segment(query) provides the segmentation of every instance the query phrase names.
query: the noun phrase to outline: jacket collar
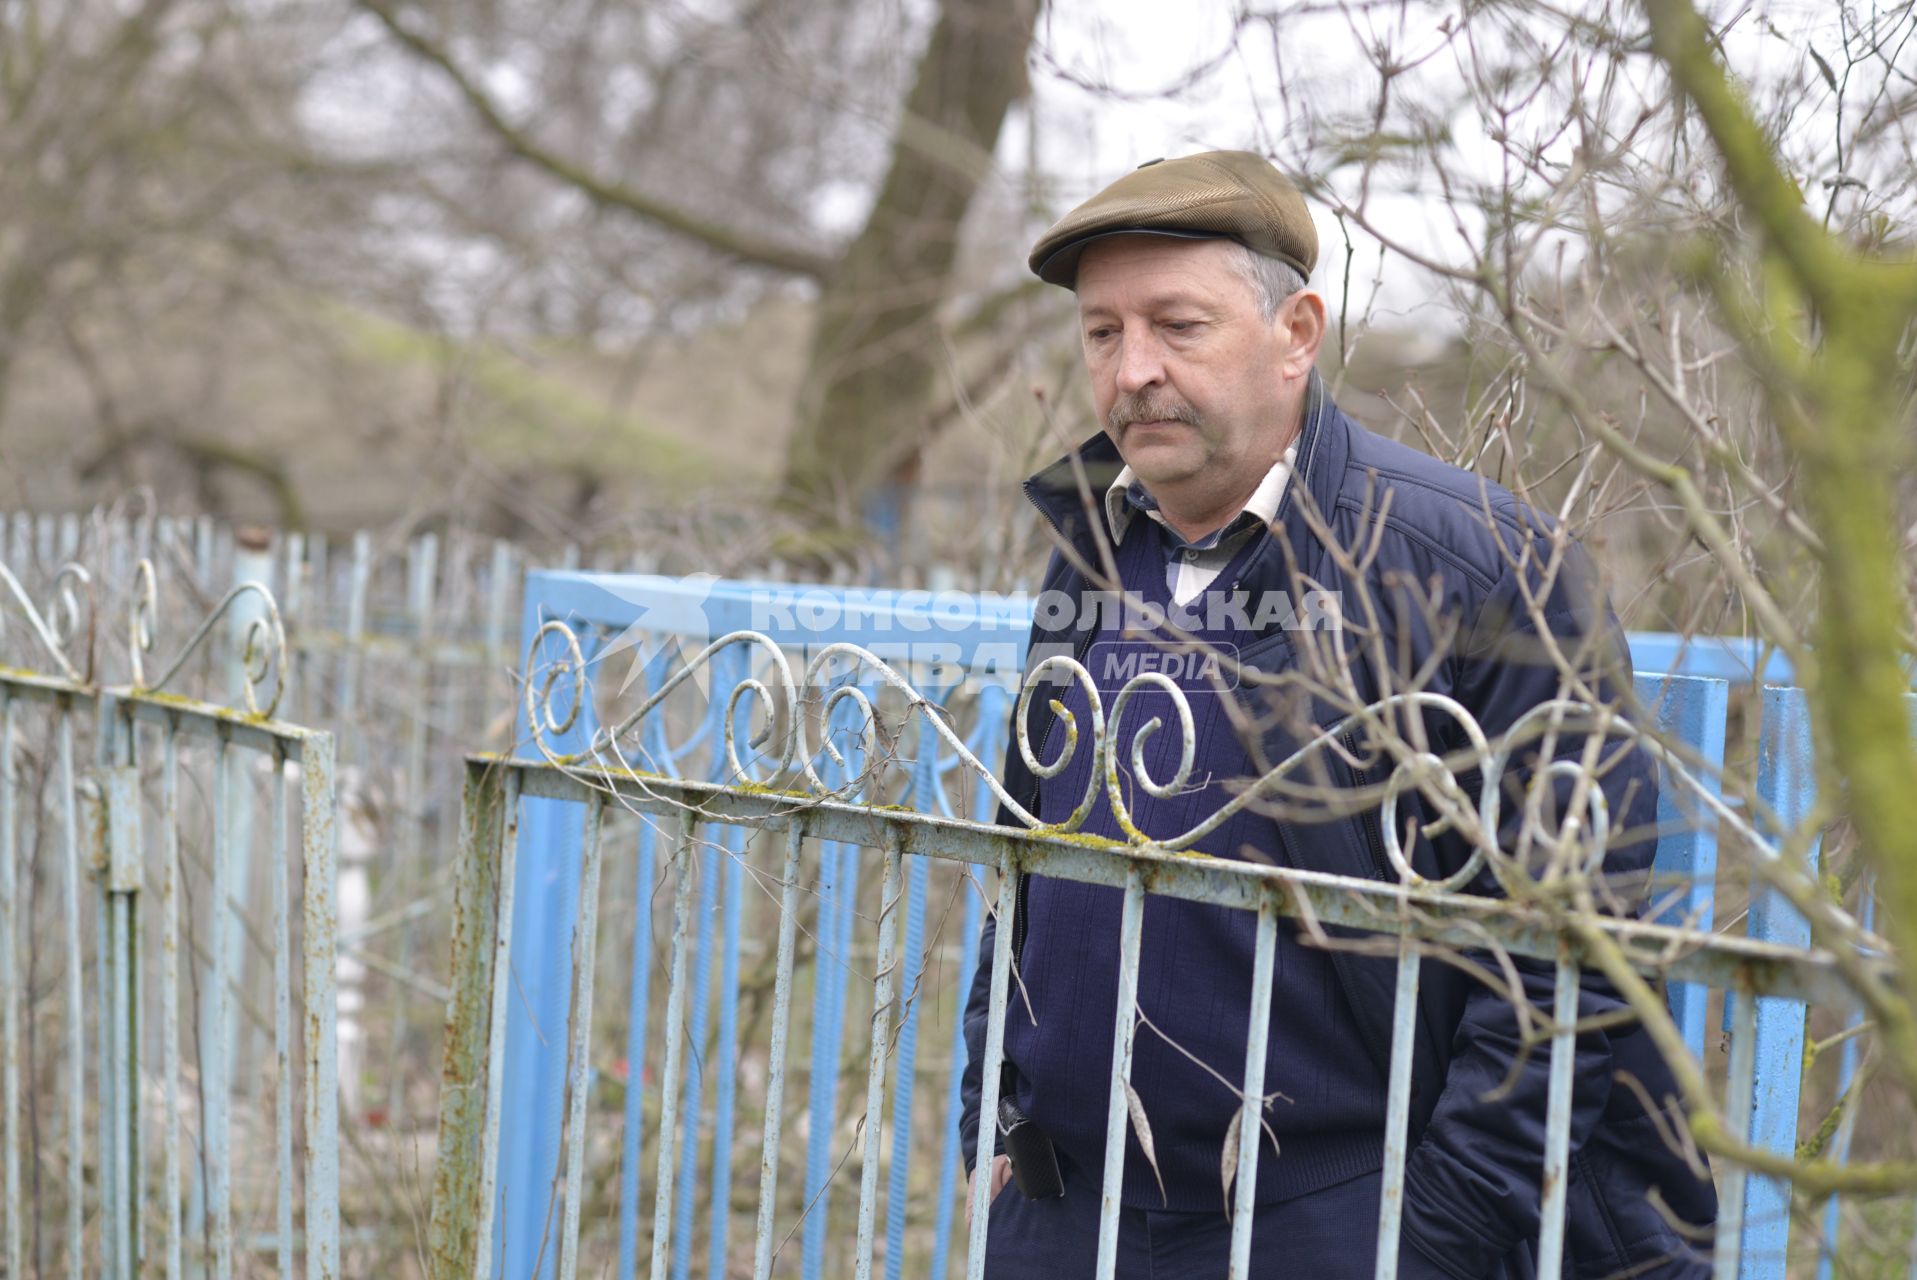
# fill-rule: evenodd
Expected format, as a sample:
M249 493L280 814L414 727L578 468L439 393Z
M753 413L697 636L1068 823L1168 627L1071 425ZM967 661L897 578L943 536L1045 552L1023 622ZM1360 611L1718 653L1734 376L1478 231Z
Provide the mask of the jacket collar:
M1103 497L1125 466L1110 436L1101 430L1024 481L1024 493L1062 538L1075 545L1089 563L1098 563L1094 536L1113 541ZM1309 376L1302 429L1296 441L1292 474L1273 520L1297 549L1314 539L1293 495L1300 488L1308 492L1315 510L1328 519L1339 490L1350 447L1349 424L1328 395L1315 367Z

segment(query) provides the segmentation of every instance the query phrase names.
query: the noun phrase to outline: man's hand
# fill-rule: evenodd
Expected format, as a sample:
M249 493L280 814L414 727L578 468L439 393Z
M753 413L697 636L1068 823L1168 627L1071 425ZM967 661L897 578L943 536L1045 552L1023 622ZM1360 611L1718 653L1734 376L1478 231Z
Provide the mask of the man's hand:
M990 1178L988 1200L988 1206L1012 1178L1010 1158L1000 1154L993 1158L989 1174ZM967 1225L969 1230L972 1218L973 1199L968 1195L967 1200Z

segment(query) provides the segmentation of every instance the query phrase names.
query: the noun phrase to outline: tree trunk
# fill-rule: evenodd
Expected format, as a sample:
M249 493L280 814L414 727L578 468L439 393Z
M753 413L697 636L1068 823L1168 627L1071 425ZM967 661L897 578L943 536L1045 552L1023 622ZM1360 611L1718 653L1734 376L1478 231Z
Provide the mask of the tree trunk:
M891 167L865 226L821 287L816 326L786 465L781 505L818 522L824 535L856 528L875 488L912 471L928 428L933 393L942 364L936 314L950 294L961 222L987 173L1005 113L1027 90L1025 63L1039 0L945 0L895 137Z

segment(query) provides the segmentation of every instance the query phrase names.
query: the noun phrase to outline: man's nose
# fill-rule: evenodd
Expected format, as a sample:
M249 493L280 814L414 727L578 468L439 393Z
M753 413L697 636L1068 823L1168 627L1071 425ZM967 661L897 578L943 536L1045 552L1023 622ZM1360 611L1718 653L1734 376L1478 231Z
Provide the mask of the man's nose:
M1122 337L1117 370L1117 388L1121 394L1130 395L1148 387L1163 383L1165 378L1161 347L1150 334L1128 335Z

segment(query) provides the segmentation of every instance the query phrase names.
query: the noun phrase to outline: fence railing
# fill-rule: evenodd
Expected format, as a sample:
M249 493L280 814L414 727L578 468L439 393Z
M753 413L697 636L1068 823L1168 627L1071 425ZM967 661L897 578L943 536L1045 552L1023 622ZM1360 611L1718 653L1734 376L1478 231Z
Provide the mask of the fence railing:
M111 627L88 607L93 576L76 566L56 575L56 605L43 615L5 564L0 564L0 614L25 625L10 641L37 656L40 671L0 666L0 1188L0 1259L6 1275L234 1275L237 1218L265 1224L279 1274L290 1275L298 1252L310 1278L340 1273L335 997L335 786L333 736L273 718L286 674L285 640L270 596L259 586L238 586L214 607L164 667L148 659L160 610L151 565L140 564L128 614ZM177 693L194 650L222 622L241 628L240 709ZM93 679L102 635L130 636L130 683L103 687ZM240 1062L252 1026L271 1041L265 1059ZM256 800L265 802L266 833L254 821Z
M414 1001L435 989L442 937L455 951L432 1246L469 1259L488 1240L501 1276L550 1275L568 1254L679 1279L796 1254L807 1280L866 1268L943 1280L961 1245L957 1124L962 1014L983 913L999 894L977 874L1006 864L1058 876L1161 892L1394 933L1377 911L1414 908L1409 953L1479 935L1555 962L1565 922L1509 914L1484 927L1482 899L1445 903L1309 882L1186 878L1198 862L988 828L1031 612L1016 599L556 572L514 581L512 549L413 538L399 560L292 538L249 548L210 523L10 521L0 531L34 570L0 586L0 691L0 1177L3 1274L133 1274L163 1258L167 1275L239 1272L304 1251L308 1275L340 1274L335 1012L373 963ZM1637 694L1695 783L1662 792L1656 912L1624 942L1697 948L1663 968L1676 1030L1694 1059L1714 1059L1709 1023L1720 991L1731 1119L1755 1146L1793 1154L1807 1093L1807 1006L1842 1029L1832 1156L1845 1159L1857 1128L1859 1052L1870 1030L1797 910L1758 877L1743 928L1761 949L1701 931L1739 917L1755 816L1720 795L1728 722L1753 721L1754 791L1771 827L1789 828L1817 811L1803 693L1751 683L1781 672L1755 645L1639 635ZM766 664L775 648L799 669L830 646L856 644L893 668L907 689L866 665L821 682L839 699L819 727L811 779L758 770L780 793L738 778L760 753L731 732L732 721L782 695ZM1778 1278L1790 1254L1790 1187L1722 1165L1719 1274ZM345 1057L349 1075L400 1090L438 1021L404 1006ZM533 701L519 700L514 742L558 756L455 765L453 746L506 745L495 726L514 651L535 653ZM367 838L341 822L334 794L397 778L405 816ZM586 683L569 724L543 699L568 661ZM247 576L280 581L306 623L285 627ZM431 802L452 781L466 784L454 866L443 866L453 805ZM1815 1248L1821 1277L1837 1260L1838 1197ZM136 639L156 631L187 638L163 669ZM664 692L619 738L623 758L605 756L607 727ZM366 950L367 935L398 923L399 957ZM709 640L738 630L761 633L687 666ZM62 548L86 549L99 573L61 569ZM457 875L454 933L435 879ZM335 880L360 907L334 920ZM1728 829L1741 856L1720 869L1719 838ZM346 769L316 722L341 728ZM1816 842L1792 866L1815 876ZM1867 935L1868 892L1852 891ZM511 963L510 1000L492 979Z
M1555 965L1563 994L1607 938L1643 973L1670 983L1674 1044L1704 1061L1710 992L1722 992L1729 1049L1726 1113L1736 1134L1785 1157L1795 1151L1807 1005L1841 1014L1856 1003L1837 957L1807 948L1808 925L1760 876L1753 884L1748 938L1710 933L1722 830L1763 856L1780 826L1803 816L1808 740L1800 690L1763 690L1759 786L1767 832L1720 793L1729 685L1720 679L1640 671L1637 691L1665 740L1656 915L1642 922L1580 921L1481 898L1133 849L981 825L1002 797L993 778L1030 615L1012 603L896 593L831 593L582 574L531 575L522 634L531 657L519 744L539 743L545 758L470 760L460 852L460 926L444 1096L467 1101L444 1113L432 1245L442 1262L502 1275L571 1274L583 1250L662 1277L693 1273L697 1208L706 1206L705 1272L744 1264L742 1223L752 1220L754 1275L796 1235L803 1275L944 1275L953 1236L956 1084L964 1053L955 1027L929 1062L915 1035L927 1007L954 1018L969 984L976 915L921 933L945 871L969 907L989 897L975 872L1019 870L1125 888L1124 974L1134 978L1141 904L1147 891L1258 912L1260 983L1266 982L1275 920L1301 917L1399 937L1401 1036L1428 948L1496 944ZM833 754L824 745L853 730L821 711L767 711L766 736L819 720L805 770L760 768L731 729L745 707L782 705L774 655L801 647L814 660L857 639L870 649L840 683L809 675L855 722L889 698L900 722ZM1715 1254L1720 1276L1783 1276L1789 1240L1789 1186L1725 1164ZM771 1029L750 1044L740 1039L742 883L761 906L743 928L770 950ZM626 1051L618 1143L588 1123L604 1058L592 1030L610 1020ZM780 1147L792 1038L810 1046L803 1154ZM638 716L610 714L604 671L636 644L644 699ZM833 1151L858 1170L857 1232L831 1233ZM996 956L983 1114L992 1115L1007 976ZM761 1153L756 1210L734 1201L751 1176L733 1173L743 1114ZM1129 1024L1113 1064L1112 1131L1123 1136ZM865 1106L840 1119L840 1083L863 1057ZM847 986L864 986L869 1033L847 1041ZM669 709L695 676L710 680L711 697L676 723ZM1246 1117L1236 1187L1250 1194L1258 1126ZM608 952L602 914L629 900L633 924ZM593 978L610 961L628 969L631 984L610 1001ZM1569 1069L1564 1007L1552 1025L1553 1073ZM660 860L670 881L671 921L651 919ZM1549 1160L1562 1173L1565 1113L1554 1104ZM968 1238L967 1275L980 1274L984 1214ZM1547 1175L1547 1220L1561 1220L1564 1179ZM1396 1097L1388 1123L1402 1160L1403 1100ZM621 1192L603 1214L594 1187L616 1179ZM641 1210L641 1169L655 1172L650 1216ZM941 666L939 680L916 688L903 673ZM919 1078L929 1070L945 1087L929 1107ZM609 858L632 821L636 856ZM943 794L946 774L970 788L957 802ZM889 1088L891 1143L880 1135ZM574 714L552 713L556 688ZM1382 1233L1396 1232L1388 1194Z

